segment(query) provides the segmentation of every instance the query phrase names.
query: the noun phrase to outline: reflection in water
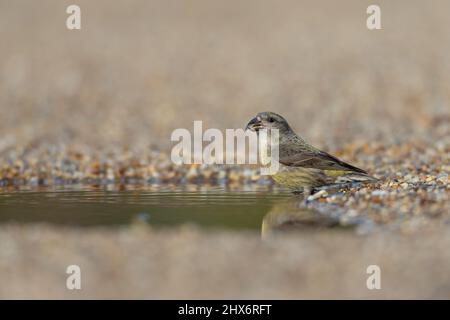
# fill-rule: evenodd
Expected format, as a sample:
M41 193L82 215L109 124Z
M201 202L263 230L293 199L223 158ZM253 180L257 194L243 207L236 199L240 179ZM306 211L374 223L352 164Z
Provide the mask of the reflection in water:
M306 205L303 198L296 197L275 204L267 214L263 217L261 228L261 234L262 238L266 238L276 234L292 232L300 232L339 227L346 227L358 225L360 221L344 219L346 214L341 209L334 206L321 204L320 210L311 207Z

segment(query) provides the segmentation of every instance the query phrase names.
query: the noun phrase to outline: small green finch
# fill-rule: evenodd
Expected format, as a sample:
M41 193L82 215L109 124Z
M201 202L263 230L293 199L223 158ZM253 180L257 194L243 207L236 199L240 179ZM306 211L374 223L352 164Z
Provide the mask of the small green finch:
M271 176L277 183L296 191L310 192L316 188L334 184L360 182L375 182L377 179L368 175L366 171L346 163L331 155L312 146L307 143L292 130L286 120L281 116L272 112L261 112L247 124L246 128L257 132L262 129L272 130L277 129L279 133L279 171Z

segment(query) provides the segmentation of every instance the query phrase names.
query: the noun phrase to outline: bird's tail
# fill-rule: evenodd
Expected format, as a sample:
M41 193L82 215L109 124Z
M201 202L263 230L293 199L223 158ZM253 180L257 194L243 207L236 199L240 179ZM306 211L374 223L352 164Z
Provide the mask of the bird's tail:
M348 172L347 174L341 175L337 177L335 183L346 183L363 182L374 183L379 181L380 180L376 178L364 173L354 172Z
M355 187L362 184L375 183L380 180L367 174L351 172L341 176L337 177L332 183L318 187L314 188L313 192L320 190L332 191L336 191L343 188L348 188Z

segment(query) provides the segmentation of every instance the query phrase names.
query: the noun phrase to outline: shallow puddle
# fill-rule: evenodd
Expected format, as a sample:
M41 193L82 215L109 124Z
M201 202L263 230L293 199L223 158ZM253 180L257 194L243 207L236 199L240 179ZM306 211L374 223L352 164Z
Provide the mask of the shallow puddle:
M319 210L307 205L301 195L294 195L287 191L268 188L252 188L232 189L224 187L212 187L186 186L182 188L174 187L138 187L134 186L120 187L109 186L105 187L65 186L66 187L30 189L4 190L0 192L0 223L49 223L62 225L115 227L138 223L151 225L153 227L168 227L186 224L191 224L204 228L217 228L230 230L252 230L260 232L265 236L280 232L286 232L294 230L319 229L342 226L342 209L331 207ZM355 225L351 222L346 225Z
M186 188L150 187L121 188L111 187L106 188L98 187L62 187L60 188L42 188L38 190L28 190L6 191L0 192L0 223L12 222L21 223L29 223L44 222L67 225L90 226L116 226L129 224L137 221L141 221L156 227L163 226L170 226L189 223L204 227L217 227L231 229L259 229L263 217L276 203L293 197L290 193L273 191L245 190L228 190L222 187L211 187L206 189Z

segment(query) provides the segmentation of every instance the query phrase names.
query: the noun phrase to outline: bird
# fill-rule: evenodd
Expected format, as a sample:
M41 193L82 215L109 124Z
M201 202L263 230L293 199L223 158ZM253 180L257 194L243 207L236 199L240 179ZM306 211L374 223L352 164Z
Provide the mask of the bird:
M285 118L278 114L273 112L260 112L252 119L248 123L245 129L253 131L259 134L259 131L263 129L270 130L277 129L279 134L278 148L279 152L278 160L279 164L279 170L270 176L276 183L297 193L311 194L324 187L329 186L335 186L352 184L357 183L372 183L378 181L378 179L369 175L366 171L343 161L334 156L311 145L293 131Z

